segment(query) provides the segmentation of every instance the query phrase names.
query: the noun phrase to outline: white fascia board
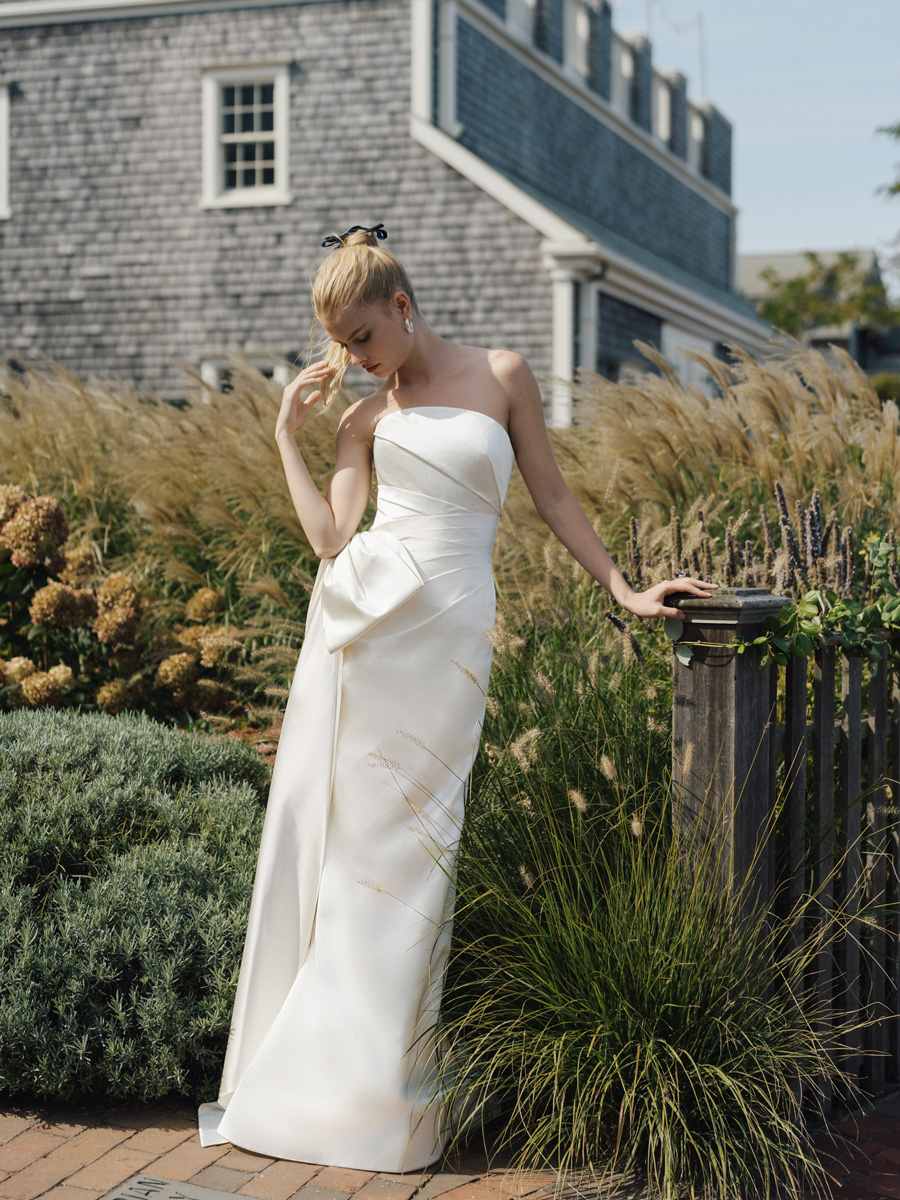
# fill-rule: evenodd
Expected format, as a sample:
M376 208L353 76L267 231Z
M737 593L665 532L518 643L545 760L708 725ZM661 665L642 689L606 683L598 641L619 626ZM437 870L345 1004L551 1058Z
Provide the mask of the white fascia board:
M100 20L111 20L188 13L293 5L297 0L6 0L0 4L0 28L21 27Z
M663 146L652 135L630 121L582 80L576 80L554 59L516 35L504 22L478 0L456 0L459 11L481 33L502 45L505 50L522 62L537 75L556 88L629 143L723 212L733 216L738 210L728 195Z
M549 270L554 264L569 269L574 276L602 278L604 289L624 300L646 309L699 336L719 340L732 340L752 350L762 351L768 347L769 339L765 325L738 313L631 260L591 238L520 188L507 177L431 124L412 116L411 133L416 141L543 236L543 255Z

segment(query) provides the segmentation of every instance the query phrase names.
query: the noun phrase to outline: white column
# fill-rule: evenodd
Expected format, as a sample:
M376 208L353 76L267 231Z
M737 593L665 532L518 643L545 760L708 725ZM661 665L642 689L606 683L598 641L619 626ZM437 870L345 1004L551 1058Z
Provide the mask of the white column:
M438 89L437 93L438 117L437 123L442 130L456 140L464 131L456 116L457 50L457 32L458 10L455 0L440 0L438 24Z
M572 400L571 387L574 371L574 325L575 307L574 302L575 272L558 263L551 272L552 284L552 348L551 425L558 428L569 427L572 423Z
M431 0L411 0L411 115L430 125L432 121L432 5Z

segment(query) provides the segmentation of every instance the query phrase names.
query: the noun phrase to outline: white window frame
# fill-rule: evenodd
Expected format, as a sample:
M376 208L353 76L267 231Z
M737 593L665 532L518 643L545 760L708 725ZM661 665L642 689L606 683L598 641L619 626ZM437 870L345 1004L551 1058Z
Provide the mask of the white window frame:
M9 85L0 84L0 220L9 219L12 215L10 204L10 180L9 176L10 156L10 90Z
M240 67L209 68L203 72L201 89L203 145L202 154L202 184L201 207L222 208L282 205L290 203L289 176L289 110L290 96L288 64L283 62ZM223 145L221 131L222 89L228 85L272 83L274 87L274 127L271 138L275 145L275 184L247 188L224 189Z
M667 80L658 73L654 72L653 77L652 113L653 135L667 147L671 145L672 137L672 90Z
M667 322L662 323L660 351L672 367L685 390L694 384L705 394L710 396L715 393L710 375L702 365L695 360L686 356L685 351L700 352L711 356L715 356L715 346L711 341L701 338Z
M632 87L635 68L634 53L632 47L621 37L614 35L612 41L611 104L621 113L628 118L632 117L631 105Z
M506 21L510 31L529 44L533 44L534 39L537 5L537 0L506 0Z
M570 74L583 81L590 76L590 57L591 23L588 3L584 0L564 0L563 14L564 60L565 67Z
M705 136L705 120L703 114L691 105L688 110L687 149L687 162L698 174L702 172L702 165Z
M204 385L203 400L209 404L211 393L216 393L221 390L223 374L227 372L231 366L231 360L226 356L220 354L201 357L199 364L199 375ZM240 354L252 366L265 373L266 369L271 368L273 381L281 387L286 387L297 374L300 368L293 368L281 355L260 353Z

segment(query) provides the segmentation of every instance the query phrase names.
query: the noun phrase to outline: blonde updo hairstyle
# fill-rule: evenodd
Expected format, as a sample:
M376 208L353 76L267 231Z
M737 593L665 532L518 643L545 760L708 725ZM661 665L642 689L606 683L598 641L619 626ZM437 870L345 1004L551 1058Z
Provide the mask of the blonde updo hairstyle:
M338 245L320 264L311 288L316 320L327 320L351 307L360 306L368 307L388 303L397 292L404 292L409 298L414 311L418 312L414 292L405 268L393 254L379 245L376 229L371 230L359 229L332 240ZM333 370L321 390L323 408L328 408L334 400L350 362L349 350L328 338L322 353Z

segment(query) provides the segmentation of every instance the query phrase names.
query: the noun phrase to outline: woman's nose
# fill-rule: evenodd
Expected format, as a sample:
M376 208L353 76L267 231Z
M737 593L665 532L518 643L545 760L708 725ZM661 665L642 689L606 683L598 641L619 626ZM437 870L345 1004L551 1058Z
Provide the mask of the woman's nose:
M362 365L366 360L366 355L361 352L352 350L349 352L352 365L357 366Z

